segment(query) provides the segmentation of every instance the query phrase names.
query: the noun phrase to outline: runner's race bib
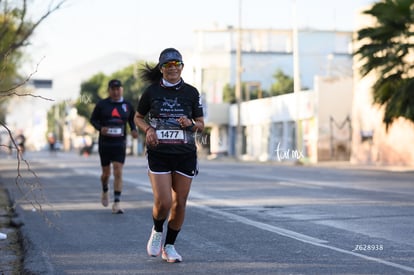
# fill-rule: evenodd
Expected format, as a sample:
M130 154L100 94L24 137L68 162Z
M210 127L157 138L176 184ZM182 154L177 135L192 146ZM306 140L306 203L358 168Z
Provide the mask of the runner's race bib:
M107 133L108 136L117 137L123 136L124 133L123 128L124 127L109 127Z
M180 144L187 143L186 135L185 131L179 128L173 127L171 128L157 129L156 132L159 143L170 144Z

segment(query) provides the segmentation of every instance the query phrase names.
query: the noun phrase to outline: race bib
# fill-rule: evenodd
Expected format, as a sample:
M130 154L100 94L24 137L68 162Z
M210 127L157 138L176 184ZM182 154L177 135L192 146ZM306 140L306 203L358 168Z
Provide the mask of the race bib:
M175 129L159 129L161 130L156 130L157 137L160 143L184 143L185 141L185 134L183 130Z
M108 127L107 135L110 136L116 137L123 136L123 128L121 127L110 127L109 129Z

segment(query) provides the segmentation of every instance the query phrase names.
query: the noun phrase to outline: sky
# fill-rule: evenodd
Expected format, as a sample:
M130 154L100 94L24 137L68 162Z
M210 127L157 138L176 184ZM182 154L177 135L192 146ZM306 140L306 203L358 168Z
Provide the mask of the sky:
M351 31L355 29L355 18L357 12L376 1L370 0L214 0L150 0L67 0L64 6L55 12L40 25L31 40L31 45L26 51L30 57L26 69L31 70L38 65L36 76L40 78L50 77L112 53L128 53L138 55L148 55L153 57L155 62L161 49L169 47L175 47L179 49L191 49L195 44L194 30L220 28L225 28L230 25L238 27L239 18L239 7L241 7L241 28L265 28L290 29L293 25L293 11L296 6L297 22L298 28L311 28L323 30L342 30ZM48 4L58 2L58 0L31 0L32 19L37 19L46 9Z

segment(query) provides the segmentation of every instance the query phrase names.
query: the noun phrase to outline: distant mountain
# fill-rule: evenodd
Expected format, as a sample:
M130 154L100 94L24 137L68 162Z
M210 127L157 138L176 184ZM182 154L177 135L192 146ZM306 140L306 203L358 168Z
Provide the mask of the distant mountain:
M107 74L110 74L140 60L148 60L149 56L145 56L120 52L119 53L115 52L73 68L67 71L59 73L53 77L53 87L52 89L54 93L56 101L76 99L79 95L81 82L100 72Z

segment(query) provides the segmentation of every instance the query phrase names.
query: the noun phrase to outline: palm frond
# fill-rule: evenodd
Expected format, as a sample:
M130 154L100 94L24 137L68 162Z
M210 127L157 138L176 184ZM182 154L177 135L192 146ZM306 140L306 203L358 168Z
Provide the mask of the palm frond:
M384 0L374 4L371 8L362 13L374 17L376 22L373 26L366 27L357 31L357 41L362 45L354 51L354 55L360 62L359 71L363 77L367 75L371 72L375 72L377 78L373 86L373 99L375 103L385 107L383 121L387 128L399 117L404 117L414 122L414 79L409 77L413 76L414 65L409 56L414 55L413 33L414 23L414 0Z

